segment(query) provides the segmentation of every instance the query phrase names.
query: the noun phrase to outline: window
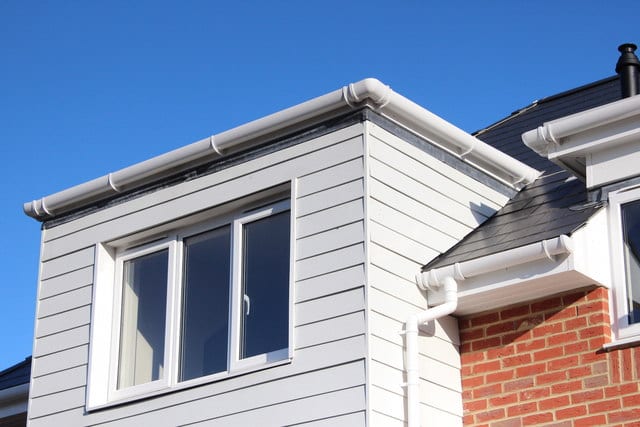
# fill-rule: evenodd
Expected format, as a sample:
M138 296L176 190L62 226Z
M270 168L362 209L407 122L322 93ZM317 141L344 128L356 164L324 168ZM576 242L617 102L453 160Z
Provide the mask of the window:
M632 188L610 194L611 210L613 270L615 305L614 309L616 320L618 338L640 338L640 188Z
M223 378L242 372L288 361L291 357L292 324L291 319L291 225L290 202L287 200L252 209L225 213L212 222L191 225L150 238L151 242L128 247L120 242L117 247L102 245L103 261L97 265L101 281L106 283L105 277L112 277L110 286L99 286L94 301L100 303L94 314L95 327L103 331L93 332L90 380L89 407L189 385ZM111 337L108 362L109 372L105 374L98 367L103 351L98 339L108 330ZM100 313L112 313L109 323L99 320ZM112 301L110 311L102 302L106 297ZM96 391L100 383L107 384L107 391Z

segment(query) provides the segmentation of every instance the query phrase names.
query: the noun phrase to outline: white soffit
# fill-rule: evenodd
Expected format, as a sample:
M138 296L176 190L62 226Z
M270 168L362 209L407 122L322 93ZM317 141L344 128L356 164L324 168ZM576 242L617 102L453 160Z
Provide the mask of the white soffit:
M515 189L519 189L539 177L539 172L477 139L392 90L378 80L369 78L265 117L206 138L186 146L57 193L24 204L24 211L28 215L39 220L44 220L88 205L163 178L189 168L266 142L270 139L287 134L330 118L366 106L424 138L452 153L464 161L485 172Z

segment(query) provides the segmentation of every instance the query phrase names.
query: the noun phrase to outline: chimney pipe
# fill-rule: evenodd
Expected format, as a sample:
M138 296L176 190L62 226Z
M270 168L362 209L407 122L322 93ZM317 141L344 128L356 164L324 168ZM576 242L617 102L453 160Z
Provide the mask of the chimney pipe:
M618 73L620 77L622 98L630 97L639 94L639 88L638 77L640 73L640 61L634 52L637 48L636 44L626 43L619 46L618 49L621 54L616 65L616 73Z

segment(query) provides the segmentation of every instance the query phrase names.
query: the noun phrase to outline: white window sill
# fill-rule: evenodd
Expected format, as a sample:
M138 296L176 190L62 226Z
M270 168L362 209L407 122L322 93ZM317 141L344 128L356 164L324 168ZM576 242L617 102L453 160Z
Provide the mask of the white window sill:
M602 351L607 352L614 350L625 348L629 347L640 346L640 336L629 336L631 337L620 338L608 343L605 343L602 347Z

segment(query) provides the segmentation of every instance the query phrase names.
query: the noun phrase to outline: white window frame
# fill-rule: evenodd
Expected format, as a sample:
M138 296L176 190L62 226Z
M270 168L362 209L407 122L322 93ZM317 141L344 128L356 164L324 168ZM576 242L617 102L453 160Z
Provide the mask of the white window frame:
M260 369L290 363L293 357L294 293L295 215L291 198L253 208L229 212L223 208L220 215L213 220L185 226L175 231L159 231L155 237L153 232L145 231L142 239L152 242L140 244L140 235L117 239L117 246L107 243L97 244L96 249L95 287L91 331L90 360L86 408L92 410L111 405L223 379ZM183 247L185 238L217 228L228 224L231 230L231 254L228 362L226 371L178 382L183 278ZM289 251L288 334L288 347L267 353L243 359L239 358L240 329L239 322L242 306L241 290L242 238L244 224L285 211L289 211L290 237ZM163 377L157 380L117 390L122 291L123 264L128 260L165 249L169 250L168 283L165 334L165 347ZM127 241L133 246L127 248ZM181 226L185 220L179 220Z
M626 270L624 256L624 241L621 211L621 206L626 203L640 200L640 186L635 186L616 191L609 194L609 223L611 231L611 253L613 288L612 318L611 322L616 336L617 341L635 341L640 340L640 323L632 324L628 324L627 286L626 281Z

